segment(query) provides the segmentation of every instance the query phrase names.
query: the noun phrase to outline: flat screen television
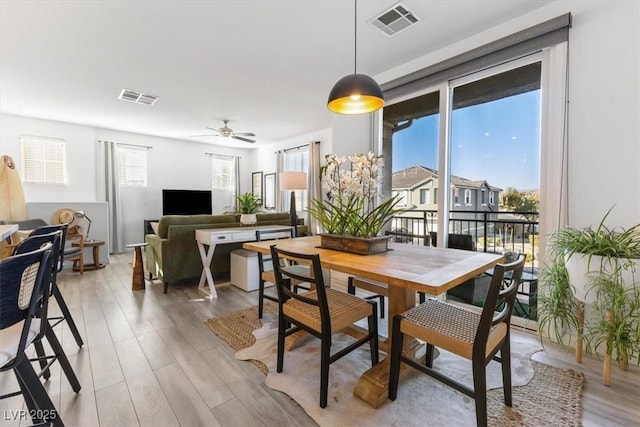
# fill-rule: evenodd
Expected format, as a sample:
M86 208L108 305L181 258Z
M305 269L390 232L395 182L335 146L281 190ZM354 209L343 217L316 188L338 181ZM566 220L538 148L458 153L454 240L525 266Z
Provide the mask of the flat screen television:
M205 214L212 214L212 192L209 190L185 190L163 189L162 194L163 215L182 215Z

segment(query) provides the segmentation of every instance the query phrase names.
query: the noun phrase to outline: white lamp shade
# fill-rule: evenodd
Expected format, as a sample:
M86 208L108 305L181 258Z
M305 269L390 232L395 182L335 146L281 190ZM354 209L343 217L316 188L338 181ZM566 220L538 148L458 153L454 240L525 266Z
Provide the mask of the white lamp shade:
M298 190L307 190L307 174L304 172L280 172L279 175L279 187L281 191Z

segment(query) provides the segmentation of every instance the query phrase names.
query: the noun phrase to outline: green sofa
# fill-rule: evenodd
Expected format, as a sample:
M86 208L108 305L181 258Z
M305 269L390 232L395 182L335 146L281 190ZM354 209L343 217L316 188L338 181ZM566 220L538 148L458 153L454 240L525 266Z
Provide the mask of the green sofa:
M161 218L158 225L157 234L147 234L144 241L149 244L146 248L146 267L151 276L155 276L164 283L164 293L168 290L169 283L180 280L196 278L200 277L202 270L202 263L195 238L195 229L204 229L242 227L239 221L240 215L232 214L230 215L168 215ZM211 265L216 277L228 277L230 272L230 255L231 251L242 247L242 242L217 245ZM265 213L256 215L257 219L257 225L290 225L290 213Z

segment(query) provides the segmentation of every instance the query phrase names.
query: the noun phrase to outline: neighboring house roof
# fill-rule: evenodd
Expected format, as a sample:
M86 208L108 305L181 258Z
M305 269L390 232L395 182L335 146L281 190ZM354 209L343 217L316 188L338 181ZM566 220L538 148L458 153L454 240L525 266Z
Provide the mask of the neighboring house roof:
M437 178L437 173L435 170L421 166L414 166L394 173L392 177L392 189L414 189L430 179Z
M422 185L426 182L433 179L437 180L438 174L436 170L417 165L394 173L392 177L392 190L399 190L407 189L412 190ZM471 180L453 175L451 175L451 182L454 187L479 188L485 186L492 191L502 191L502 189L488 184L485 180Z

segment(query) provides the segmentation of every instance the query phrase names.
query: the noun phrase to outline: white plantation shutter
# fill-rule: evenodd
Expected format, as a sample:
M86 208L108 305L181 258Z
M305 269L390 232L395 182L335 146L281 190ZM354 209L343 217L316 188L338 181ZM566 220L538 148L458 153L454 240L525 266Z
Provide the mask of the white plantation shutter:
M294 151L285 151L284 166L284 171L289 172L303 172L308 173L309 167L309 147L304 147ZM296 205L297 210L306 210L307 208L308 199L306 190L298 190L300 191L295 191ZM285 198L287 202L287 209L289 208L288 204L290 199L287 195Z
M31 183L62 184L66 184L66 177L65 150L66 142L60 139L26 136L21 136L23 165L22 171L23 181Z
M122 146L118 145L117 150L118 174L118 180L120 185L135 186L145 187L147 184L147 147Z

